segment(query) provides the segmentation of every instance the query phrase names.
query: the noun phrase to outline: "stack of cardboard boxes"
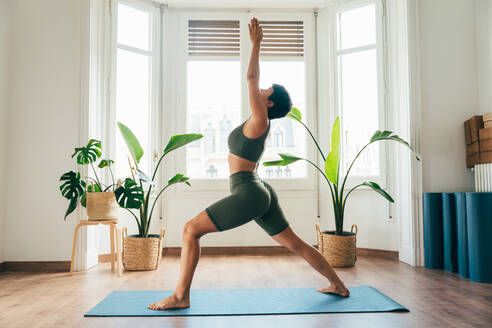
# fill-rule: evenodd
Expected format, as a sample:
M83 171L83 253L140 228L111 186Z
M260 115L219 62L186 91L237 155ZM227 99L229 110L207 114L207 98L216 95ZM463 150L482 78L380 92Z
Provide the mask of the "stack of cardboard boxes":
M492 163L492 113L475 116L464 122L465 130L466 152L467 157L466 159L467 167L470 168L477 164Z

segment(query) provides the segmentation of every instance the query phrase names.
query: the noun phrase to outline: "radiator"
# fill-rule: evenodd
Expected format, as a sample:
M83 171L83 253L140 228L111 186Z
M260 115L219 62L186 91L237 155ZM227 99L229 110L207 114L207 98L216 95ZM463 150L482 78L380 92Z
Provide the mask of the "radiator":
M476 192L492 192L492 163L488 163L486 164L476 164L474 167L475 189Z

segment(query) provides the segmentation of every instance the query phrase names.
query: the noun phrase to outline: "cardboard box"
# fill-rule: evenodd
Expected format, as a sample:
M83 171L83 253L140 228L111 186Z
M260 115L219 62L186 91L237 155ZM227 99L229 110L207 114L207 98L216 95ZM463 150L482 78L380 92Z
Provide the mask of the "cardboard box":
M484 121L484 128L491 128L492 126L492 121Z
M492 139L492 128L483 128L479 130L479 140L481 140Z
M478 115L476 115L464 122L465 134L465 138L466 144L470 144L478 140L479 130L483 128L483 121L482 116Z
M481 152L485 152L492 151L492 139L486 139L484 140L479 140L479 151Z
M467 168L472 168L474 165L482 163L480 161L480 153L478 152L476 153L475 153L466 157L466 162Z
M487 151L485 152L480 152L480 164L492 163L492 151Z
M483 119L484 123L486 121L492 121L492 113L487 113L489 114L485 114L483 115Z
M473 154L478 153L480 151L479 146L479 141L475 141L477 142L473 142L472 144L466 145L466 155L469 156Z

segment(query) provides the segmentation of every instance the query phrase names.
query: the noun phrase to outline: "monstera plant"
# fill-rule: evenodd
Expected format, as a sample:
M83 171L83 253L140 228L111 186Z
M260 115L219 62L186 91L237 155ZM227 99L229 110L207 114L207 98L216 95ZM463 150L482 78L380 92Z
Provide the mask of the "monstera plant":
M335 235L341 235L343 231L344 216L346 203L349 195L356 189L363 186L369 187L390 202L394 202L393 198L375 182L369 181L363 182L351 188L347 192L345 190L347 179L355 162L360 155L367 147L376 142L383 141L395 141L407 147L414 152L413 148L404 140L397 135L390 131L375 131L367 144L362 147L353 160L347 170L344 177L340 177L340 160L341 156L340 147L340 121L338 116L333 125L331 137L331 150L326 158L317 141L307 126L302 121L302 117L299 109L293 107L287 116L305 127L313 140L324 162L323 170L310 160L287 154L280 153L281 160L263 162L263 166L285 166L300 160L306 161L315 167L325 179L328 184L330 191L333 205L335 221ZM417 155L416 160L420 160Z
M189 177L184 176L184 174L178 173L168 180L166 185L158 192L153 202L150 197L153 187L155 187L155 179L162 161L167 154L174 150L203 137L203 134L187 134L173 135L162 153L151 177L139 169L138 165L144 153L144 152L138 140L134 134L127 126L118 121L118 127L131 155L130 169L131 173L131 177L127 177L123 183L115 190L115 195L119 205L127 210L134 217L138 227L138 236L142 238L148 237L150 225L154 209L160 196L169 186L179 183L184 183L190 186ZM138 210L139 217L131 210Z
M95 168L94 165L100 158L102 153L102 149L101 142L94 139L90 139L87 145L75 148L71 157L74 158L76 155L76 162L80 165L89 165L92 169L95 178L87 177L81 177L80 172L70 171L63 174L60 179L61 182L60 189L62 196L69 200L69 204L64 217L65 221L67 216L75 210L80 200L82 206L86 207L87 192L104 192L110 189L114 190L115 186L113 173L111 167L114 163L114 161L109 159L101 159L97 167L102 168L108 168L112 178L112 184L108 186L101 183Z

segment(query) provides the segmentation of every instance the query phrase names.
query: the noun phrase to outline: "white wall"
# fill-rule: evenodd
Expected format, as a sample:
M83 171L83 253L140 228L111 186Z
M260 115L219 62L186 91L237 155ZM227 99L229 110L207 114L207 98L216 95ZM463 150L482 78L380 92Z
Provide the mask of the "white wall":
M5 231L4 227L5 207L4 197L6 188L4 188L5 184L5 160L7 135L6 130L7 126L8 94L8 77L9 73L8 66L8 52L10 20L10 1L4 0L0 0L0 152L1 156L0 163L0 186L2 186L0 193L0 263L4 262L4 239Z
M479 113L478 94L477 58L475 36L475 1L469 0L421 0L419 4L420 28L420 39L422 134L423 188L424 192L450 191L473 191L473 176L471 171L466 168L464 134L463 122L471 116Z
M477 56L479 103L480 113L483 114L492 112L492 0L476 0L476 32Z
M78 145L80 101L80 58L79 4L78 0L11 1L10 69L11 73L9 94L10 98L8 129L9 138L6 183L9 187L5 197L6 211L5 261L31 261L70 260L72 240L76 216L72 214L65 223L63 217L68 203L60 195L58 178L65 172L75 168L74 161L70 158L74 147Z

